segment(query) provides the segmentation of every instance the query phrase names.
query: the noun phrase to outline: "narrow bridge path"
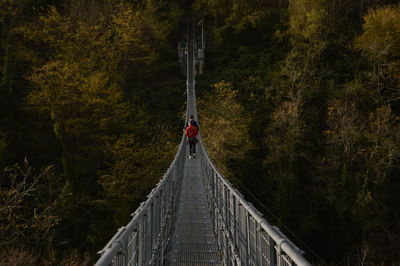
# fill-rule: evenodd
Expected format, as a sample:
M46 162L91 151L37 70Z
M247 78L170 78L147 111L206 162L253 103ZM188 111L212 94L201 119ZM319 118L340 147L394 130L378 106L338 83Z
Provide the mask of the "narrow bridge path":
M147 198L132 215L131 221L125 226L121 227L100 252L101 256L97 262L96 266L161 266L168 265L193 266L204 265L249 266L308 266L312 265L304 258L302 251L293 243L276 227L268 223L254 206L246 200L243 196L217 169L212 162L204 146L200 130L197 147L197 159L188 159L188 148L186 144L187 139L182 133L182 138L174 159L156 187L152 190ZM195 23L192 28L188 26L186 61L185 65L187 81L186 86L187 104L185 124L191 114L199 122L197 114L195 88L196 58L195 31Z
M200 162L201 158L195 159L188 159L186 157L183 177L178 206L177 216L172 235L169 245L169 249L167 255L169 265L222 265L221 258L213 228L208 205L206 193L201 175Z

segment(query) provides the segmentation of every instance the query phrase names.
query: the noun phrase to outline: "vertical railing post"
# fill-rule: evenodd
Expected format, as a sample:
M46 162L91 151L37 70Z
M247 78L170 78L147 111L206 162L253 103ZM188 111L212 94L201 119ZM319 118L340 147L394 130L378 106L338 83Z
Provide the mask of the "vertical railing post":
M135 250L136 248L135 253L136 253L135 256L135 263L138 264L139 264L139 232L136 228L136 237Z
M225 260L225 265L229 265L230 255L229 248L229 244L228 237L225 233L224 235L224 252L225 256L223 257L225 257L224 262Z
M261 241L261 228L259 223L257 221L256 236L256 256L257 260L256 263L257 265L261 265L262 263L262 258Z
M139 246L139 261L143 266L144 260L144 252L143 254L144 248L144 232L143 228L144 228L143 224L144 224L143 220L141 220L138 228Z
M150 236L149 242L149 246L148 248L149 252L148 254L150 255L148 259L148 261L151 257L153 244L154 235L154 231L153 227L154 223L153 217L154 219L154 200L150 205L150 211L149 220L148 225L149 223L149 228L150 232L148 233Z
M233 230L233 238L234 248L238 249L238 245L239 247L237 240L238 242L238 236L237 227L238 221L237 210L238 204L236 198L234 197L234 213Z
M274 266L278 264L279 262L278 263L278 258L276 252L275 246L275 242L270 235L269 237L268 235L269 241L269 247L271 256L270 260L272 265Z
M250 239L249 222L249 215L247 211L248 210L245 210L246 226L246 259L246 265L250 265L250 257L251 253L250 246Z
M228 215L229 217L228 208L228 200L227 195L228 189L224 184L223 188L224 188L223 192L224 192L223 196L224 200L224 215L225 215L224 219L224 223L227 228L228 224L228 218L229 220Z

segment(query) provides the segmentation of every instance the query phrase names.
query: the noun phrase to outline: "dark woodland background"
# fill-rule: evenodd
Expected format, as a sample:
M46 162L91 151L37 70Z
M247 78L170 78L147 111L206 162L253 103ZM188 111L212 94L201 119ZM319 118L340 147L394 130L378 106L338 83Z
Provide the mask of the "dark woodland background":
M174 157L182 132L185 102L185 76L180 72L177 57L177 43L185 37L187 20L194 14L205 21L206 52L205 73L197 79L199 120L208 150L220 169L273 224L281 228L289 238L305 251L307 257L316 265L397 265L400 259L400 5L395 0L199 0L0 0L0 240L0 265L91 265L97 260L96 251L101 249L121 225L125 225L136 208L158 181Z

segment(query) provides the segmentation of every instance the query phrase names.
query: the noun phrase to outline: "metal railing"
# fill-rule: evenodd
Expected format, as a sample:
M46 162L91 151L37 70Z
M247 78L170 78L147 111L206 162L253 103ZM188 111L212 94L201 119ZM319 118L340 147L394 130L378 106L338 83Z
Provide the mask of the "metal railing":
M250 203L246 201L241 193L226 179L219 172L212 162L200 138L199 145L199 151L201 155L201 169L207 191L208 202L213 222L214 232L218 239L218 244L223 255L224 265L275 265L279 266L294 265L311 265L303 256L303 252L298 248L276 227L271 225L263 218L261 213Z
M161 180L148 196L148 199L140 205L138 209L132 214L133 217L127 226L121 227L118 231L106 245L102 250L97 253L101 255L95 266L123 265L163 265L164 263L171 228L174 221L177 209L177 202L181 184L184 168L186 149L186 138L183 133L175 158ZM195 107L193 89L193 70L194 64L192 54L188 51L186 59L186 68L187 84L186 95L187 93L186 114L185 121L187 121L188 115ZM189 44L189 32L187 38L187 44Z
M183 136L175 157L169 168L161 180L148 196L148 199L140 205L138 209L132 214L133 217L127 226L121 227L118 231L102 250L98 252L101 256L95 265L162 265L170 231L176 212L177 197L182 177L186 151L185 139Z
M311 265L303 256L303 252L298 248L276 227L269 224L258 210L245 200L242 194L220 173L212 162L206 150L199 133L198 153L201 164L201 175L207 191L207 198L209 209L213 223L213 230L218 241L218 245L223 257L224 265L266 265L271 266L302 265L306 266ZM177 202L182 178L186 152L186 138L183 136L176 155L168 170L155 189L150 193L146 202L142 203L134 213L132 219L127 226L121 227L105 247L98 253L102 255L95 265L164 265L170 230L175 219ZM194 70L195 60L193 47L194 43L193 38L190 43L188 36L187 77L187 105L186 118L192 113L197 121L197 114L195 96L195 83Z

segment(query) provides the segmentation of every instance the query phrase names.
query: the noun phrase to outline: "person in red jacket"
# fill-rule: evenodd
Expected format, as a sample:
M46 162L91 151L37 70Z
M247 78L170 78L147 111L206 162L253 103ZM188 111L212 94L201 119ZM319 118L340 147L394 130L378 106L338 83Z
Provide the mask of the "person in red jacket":
M186 129L185 132L188 139L189 147L189 159L196 158L196 143L198 142L197 138L198 132L198 128L192 124L195 124L190 121L189 120L189 125Z
M192 125L198 128L196 129L199 129L199 127L197 123L194 119L194 116L192 115L189 116L189 121L186 123L184 131L189 125L189 122L192 122Z

